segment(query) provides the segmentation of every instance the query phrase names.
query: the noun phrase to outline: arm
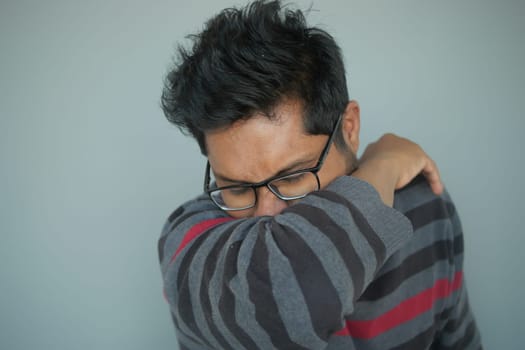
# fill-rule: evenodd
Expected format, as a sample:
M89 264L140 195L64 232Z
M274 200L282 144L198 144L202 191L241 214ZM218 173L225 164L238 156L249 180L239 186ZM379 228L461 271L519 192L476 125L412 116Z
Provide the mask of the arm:
M257 348L325 348L327 338L343 326L343 316L353 312L354 303L389 256L411 236L411 225L404 216L384 205L375 189L363 181L346 176L338 179L323 190L313 193L297 204L288 208L278 216L232 220L203 196L179 208L168 220L159 243L159 248L167 298L170 303L180 341L190 348ZM369 167L372 162L363 162L359 171L374 173ZM380 174L389 174L397 180L400 176L383 170ZM384 186L384 191L394 191Z
M185 205L166 225L161 242L161 253L166 294L177 320L179 338L197 339L213 348L254 348L251 342L255 342L261 348L324 348L328 336L343 327L343 316L352 312L354 303L372 279L375 272L394 251L410 237L411 227L407 219L398 212L384 205L375 190L365 182L349 177L343 177L336 180L324 190L312 194L299 203L288 208L275 217L263 217L228 221L201 232L198 228L220 222L211 220L229 220L224 213L214 210L210 201L202 197ZM187 245L181 248L187 236L193 236Z

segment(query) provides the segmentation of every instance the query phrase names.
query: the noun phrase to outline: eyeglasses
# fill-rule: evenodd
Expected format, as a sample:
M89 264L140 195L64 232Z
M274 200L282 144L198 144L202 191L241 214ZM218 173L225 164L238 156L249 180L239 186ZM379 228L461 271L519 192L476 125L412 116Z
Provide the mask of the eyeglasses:
M314 167L299 170L283 175L278 175L257 183L244 183L218 187L210 188L210 165L207 161L204 182L204 190L219 208L226 211L237 211L249 209L255 206L257 201L257 189L261 187L265 186L276 196L280 199L286 201L301 199L311 192L316 191L320 189L320 181L317 173L321 169L340 124L342 117L340 116L337 120L317 163Z

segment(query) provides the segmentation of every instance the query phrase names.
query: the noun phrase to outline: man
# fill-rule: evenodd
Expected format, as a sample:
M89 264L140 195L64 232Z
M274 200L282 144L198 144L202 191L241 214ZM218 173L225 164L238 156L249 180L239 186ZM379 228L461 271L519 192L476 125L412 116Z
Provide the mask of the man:
M349 101L341 52L331 36L318 28L308 28L300 11L282 11L279 1L257 1L242 10L227 9L209 21L190 51L181 50L180 60L167 77L161 103L168 119L194 136L208 160L204 182L204 194L176 209L167 220L158 244L166 298L169 304L181 349L480 349L480 338L469 306L462 276L462 233L459 220L449 196L443 192L437 170L432 162L416 144L388 134L366 149L358 165L356 158L359 144L360 111L356 101ZM411 180L422 171L426 178Z

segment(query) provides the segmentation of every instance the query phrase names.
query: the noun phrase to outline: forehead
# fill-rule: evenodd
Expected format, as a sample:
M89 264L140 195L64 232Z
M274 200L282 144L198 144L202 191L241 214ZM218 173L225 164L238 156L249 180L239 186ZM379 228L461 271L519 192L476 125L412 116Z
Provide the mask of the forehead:
M237 122L226 128L209 132L205 136L210 164L214 173L236 180L250 182L258 182L276 174L288 165L301 160L307 161L311 159L315 162L321 151L322 145L327 136L322 135L307 135L304 129L302 108L299 103L289 102L280 105L274 109L275 118L269 118L265 115L257 114L248 119Z

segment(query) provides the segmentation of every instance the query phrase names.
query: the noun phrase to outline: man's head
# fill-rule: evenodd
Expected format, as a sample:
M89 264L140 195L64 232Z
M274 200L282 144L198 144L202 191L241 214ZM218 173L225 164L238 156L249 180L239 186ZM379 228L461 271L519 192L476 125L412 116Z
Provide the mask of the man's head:
M322 30L314 27L308 27L301 12L282 8L279 1L257 1L242 9L226 9L210 20L200 34L192 36L193 46L191 50L179 49L180 59L167 77L162 97L162 106L166 117L184 131L194 136L203 154L208 156L213 172L241 182L258 182L303 160L304 165L310 160L315 163L321 151L339 116L343 115L340 131L335 134L335 147L330 151L327 160L334 158L333 154L338 153L341 157L337 174L342 175L354 165L358 143L359 121L359 108L355 102L349 102L343 62L339 48L331 36ZM336 177L325 175L325 185ZM254 212L258 215L270 212L264 210ZM326 171L321 168L319 178ZM265 191L262 187L258 194Z

